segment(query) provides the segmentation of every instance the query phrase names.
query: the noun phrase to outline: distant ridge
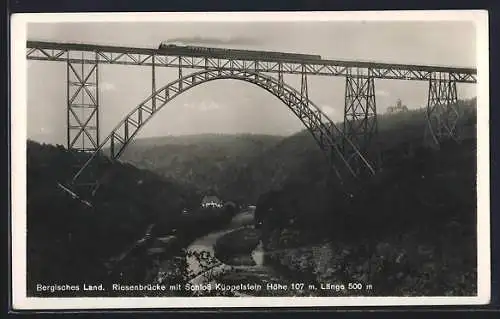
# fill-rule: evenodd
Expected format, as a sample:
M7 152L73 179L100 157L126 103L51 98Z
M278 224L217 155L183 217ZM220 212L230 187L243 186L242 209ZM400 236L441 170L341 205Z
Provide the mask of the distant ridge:
M326 160L309 132L305 129L287 137L260 134L200 134L146 138L135 140L123 154L122 159L137 166L152 170L162 175L202 188L217 189L224 199L244 196L246 201L253 203L262 192L279 187L291 179L308 183L321 180L328 170ZM375 141L382 152L396 148L402 143L423 144L426 124L425 107L401 113L379 114L378 119L379 134ZM459 102L464 113L461 119L460 129L467 135L474 136L475 130L474 126L466 123L475 120L475 99ZM344 123L335 123L341 129Z
M211 142L238 139L284 139L289 136L283 135L257 134L249 133L236 133L232 134L220 133L204 133L200 134L169 135L164 136L148 137L135 138L130 145L142 146L149 145L147 146L170 144L188 144L209 141Z

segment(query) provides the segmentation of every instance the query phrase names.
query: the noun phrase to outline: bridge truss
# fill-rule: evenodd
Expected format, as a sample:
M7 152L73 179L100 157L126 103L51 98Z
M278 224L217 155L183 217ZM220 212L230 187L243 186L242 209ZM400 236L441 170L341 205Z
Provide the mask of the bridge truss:
M374 174L377 149L372 142L377 133L377 113L375 95L375 79L389 79L423 81L429 82L429 95L427 108L428 128L436 145L444 138L457 138L456 125L459 113L456 109L457 94L456 83L477 83L476 69L433 66L409 65L348 61L326 60L251 60L239 57L175 56L155 49L63 43L27 41L27 60L57 61L67 64L67 148L93 153L92 158L107 142L111 143L112 157L117 158L142 125L173 96L194 85L218 78L230 78L248 81L264 88L279 98L298 116L314 137L329 159L335 154L351 175L357 176L364 173ZM101 142L99 134L99 64L132 65L150 67L152 71L151 96L137 107ZM345 78L345 101L343 130L339 130L329 118L308 99L308 79L310 75L321 76L340 76ZM178 68L178 79L159 90L156 89L156 71L158 67ZM286 85L283 80L283 74L295 74L301 76L300 92ZM186 76L182 72L189 69L203 70Z

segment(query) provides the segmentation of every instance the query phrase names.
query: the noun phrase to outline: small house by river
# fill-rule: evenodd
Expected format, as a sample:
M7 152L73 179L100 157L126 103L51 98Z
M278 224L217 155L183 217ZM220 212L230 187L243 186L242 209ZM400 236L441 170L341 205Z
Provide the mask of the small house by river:
M214 196L206 196L202 199L201 206L203 208L221 208L223 207L223 203L222 202L218 197Z

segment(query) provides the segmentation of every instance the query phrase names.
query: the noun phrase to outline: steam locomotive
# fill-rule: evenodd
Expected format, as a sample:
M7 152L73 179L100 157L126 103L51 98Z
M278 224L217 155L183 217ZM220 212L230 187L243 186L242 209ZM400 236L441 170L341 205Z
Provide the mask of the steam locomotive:
M314 61L321 60L321 56L319 55L298 54L292 53L284 53L268 51L239 50L197 46L186 45L176 42L162 41L157 49L169 54L178 55L185 55L197 57L207 57L226 58L230 57L234 58L266 60L293 61L313 60Z

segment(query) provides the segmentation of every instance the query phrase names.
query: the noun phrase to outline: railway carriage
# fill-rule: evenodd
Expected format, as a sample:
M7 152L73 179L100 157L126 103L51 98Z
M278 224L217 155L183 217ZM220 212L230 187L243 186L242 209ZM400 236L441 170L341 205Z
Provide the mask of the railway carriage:
M187 45L180 42L171 42L165 41L160 43L158 50L169 54L194 56L199 57L217 57L224 58L231 57L254 60L281 60L285 61L288 60L292 61L303 60L312 60L314 61L321 60L321 56L317 55L286 53L267 51L241 50L197 46Z

